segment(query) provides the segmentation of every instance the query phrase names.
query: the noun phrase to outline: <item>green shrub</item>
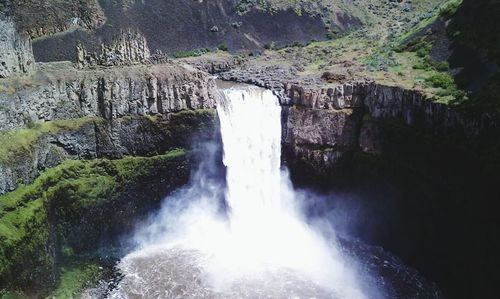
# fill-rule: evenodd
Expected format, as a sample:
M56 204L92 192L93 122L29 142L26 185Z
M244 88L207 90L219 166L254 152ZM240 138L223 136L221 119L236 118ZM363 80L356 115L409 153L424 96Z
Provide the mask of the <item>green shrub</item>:
M273 40L272 42L264 45L264 48L270 50L272 50L276 48L275 42Z
M258 4L256 3L259 1L255 0L240 0L236 7L237 11L241 14L248 12L253 7Z
M336 34L333 32L327 32L326 34L326 38L330 40L332 40L336 38Z
M451 104L456 105L462 103L467 97L467 93L464 91L459 89L454 81L453 77L446 73L439 73L426 79L425 80L425 84L428 86L441 89L442 90L437 91L436 96L441 97L446 97L450 96L454 99L448 101Z
M431 56L432 44L428 42L423 38L419 38L412 42L407 45L406 49L411 52L415 52L418 57L422 59L413 66L413 69L418 69L425 70L429 71L434 70L441 72L445 72L449 70L449 63L446 61L438 61L434 60Z
M289 46L292 47L297 47L301 48L305 46L302 42L296 41L295 41Z
M85 118L66 120L61 120L46 122L33 122L29 116L26 120L27 124L27 128L11 130L0 134L0 159L0 163L8 164L13 163L31 153L38 140L45 134L54 134L61 130L69 129L70 130L76 130L93 121L93 118Z
M449 89L454 89L456 86L454 81L452 77L448 74L443 73L439 73L439 74L434 75L426 79L425 78L425 83L429 86L436 88Z
M446 5L440 9L440 16L445 19L449 19L453 16L455 15L458 10L458 9L462 3L462 0L453 0L449 2Z
M393 53L391 52L387 52L389 53L375 53L371 55L366 59L364 61L365 66L366 66L369 71L387 71L389 67L392 67L397 65L397 64L396 60L392 57Z
M224 43L222 43L218 45L218 49L222 51L228 51L228 46Z
M423 62L419 62L415 64L412 68L418 70L431 70L430 67L430 65L426 63Z
M419 57L424 58L430 55L430 53L432 49L432 44L426 41L425 38L421 37L421 38L416 39L408 44L406 47L408 51L413 52L415 52Z
M62 264L59 282L57 289L48 298L77 298L85 287L89 287L89 284L95 283L103 277L104 269L94 262L78 262L72 261L67 264L63 265Z
M435 62L433 63L434 67L437 71L444 72L448 71L449 69L449 63L446 61L443 61L439 62Z

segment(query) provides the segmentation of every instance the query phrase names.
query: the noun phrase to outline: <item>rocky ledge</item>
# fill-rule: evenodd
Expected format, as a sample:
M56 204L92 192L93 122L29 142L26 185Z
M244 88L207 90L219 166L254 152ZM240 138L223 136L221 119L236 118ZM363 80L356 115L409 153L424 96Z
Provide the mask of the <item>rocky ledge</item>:
M437 103L418 90L409 90L396 86L389 86L366 80L340 80L336 82L326 82L318 76L313 75L299 76L297 67L292 65L286 66L274 65L262 66L249 64L218 74L221 79L252 84L271 89L278 96L283 107L283 143L288 161L299 161L313 167L314 171L328 171L351 155L357 152L379 155L384 151L383 140L383 127L388 124L410 128L413 133L421 132L430 135L458 138L465 142L472 143L486 136L499 139L500 135L498 116L455 109L447 105Z
M459 138L472 143L487 134L500 135L498 119L495 115L479 114L453 109L448 106L433 102L420 92L413 90L406 90L399 87L387 86L374 83L355 82L341 84L318 89L304 88L296 84L285 84L281 90L282 102L285 106L285 125L283 137L284 144L300 159L322 167L332 166L346 154L359 150L371 154L381 154L384 150L383 145L382 126L389 124L411 128L415 133L419 132L439 136Z
M80 263L102 261L92 257L105 239L108 245L111 240L122 233L132 230L136 221L158 206L165 195L188 182L191 164L190 159L186 151L180 149L152 157L129 157L118 160L101 159L89 161L81 161L69 160L58 166L45 172L34 183L20 188L0 197L0 241L2 245L0 249L0 293L10 299L9 290L14 298L45 298L56 285L64 271L65 264L68 260Z
M215 81L206 73L187 66L182 66L175 64L145 65L114 68L100 68L89 70L79 70L67 63L54 64L40 65L36 72L19 80L15 78L0 79L0 103L0 132L23 127L33 122L96 116L108 119L113 119L129 115L145 115L164 114L185 109L201 109L214 107Z

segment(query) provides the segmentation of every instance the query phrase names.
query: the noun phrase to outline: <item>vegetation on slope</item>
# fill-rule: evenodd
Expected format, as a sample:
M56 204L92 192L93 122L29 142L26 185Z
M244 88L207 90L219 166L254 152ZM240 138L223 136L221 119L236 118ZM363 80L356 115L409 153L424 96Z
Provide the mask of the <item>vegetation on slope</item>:
M60 267L60 276L58 286L47 298L74 298L79 296L85 288L93 285L105 276L107 271L98 263L94 261L68 261Z
M470 82L477 81L477 77L485 77L475 84L475 89L471 97L471 101L465 103L469 109L478 109L482 111L486 111L500 113L500 94L499 90L500 82L500 23L497 18L500 14L500 4L496 1L486 1L464 0L463 5L457 8L448 28L448 33L457 46L472 50L479 58L476 63L486 66L486 70L481 70L482 74L473 73L463 76L461 84L465 86ZM460 57L456 63L461 64L472 57L463 54L464 57Z
M237 6L239 13L245 13L253 9L257 9L269 11L272 13L280 10L293 9L297 15L305 14L317 16L321 16L325 24L335 33L336 28L349 31L358 28L362 25L373 27L374 26L380 27L381 30L387 29L400 31L407 27L413 26L415 21L425 18L429 8L434 8L442 2L438 0L415 0L410 3L405 1L367 0L359 1L343 0L240 0Z
M41 137L46 134L55 134L60 131L67 130L75 130L82 127L84 125L93 122L93 118L87 117L89 118L82 118L67 120L60 120L48 122L28 122L28 127L23 129L17 129L2 133L0 133L0 144L3 144L0 148L0 164L7 164L12 163L21 158L26 157L29 152L32 151L33 147L39 139Z
M54 168L47 170L30 185L23 186L10 193L0 196L0 279L1 283L0 287L12 290L43 289L53 285L59 273L54 273L53 268L56 264L56 257L60 255L63 247L75 254L83 253L95 248L103 234L121 226L130 225L130 220L154 202L158 202L167 191L185 182L189 173L185 150L174 150L163 155L152 157L129 157L114 161L107 160L81 161L69 160Z
M402 11L400 16L382 16L365 7L364 12L373 14L376 21L360 29L331 40L311 43L307 45L297 45L293 44L287 48L277 48L270 44L266 47L273 51L267 51L262 63L267 65L271 61L277 64L290 65L299 69L298 77L318 76L325 72L334 73L339 80L363 80L374 81L381 84L419 90L437 102L456 105L469 99L467 93L459 89L453 78L449 64L444 57L435 55L435 39L447 36L436 36L440 32L434 33L434 24L445 24L446 20L456 12L462 0L449 0L447 1L413 1L409 12ZM375 1L361 1L360 6L372 4L375 8L382 4ZM394 11L403 9L396 3L392 3ZM401 21L412 16L416 16L416 22L407 20Z

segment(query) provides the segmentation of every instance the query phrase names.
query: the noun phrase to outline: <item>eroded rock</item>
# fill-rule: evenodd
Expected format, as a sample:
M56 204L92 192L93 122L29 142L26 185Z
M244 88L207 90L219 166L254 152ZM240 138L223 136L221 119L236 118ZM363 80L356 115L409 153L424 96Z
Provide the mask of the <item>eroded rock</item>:
M185 109L202 109L215 107L215 81L206 73L187 67L169 64L162 65L124 67L115 69L85 70L69 69L48 71L40 70L39 77L46 76L38 81L34 81L33 85L14 86L14 82L8 81L1 82L8 88L12 85L13 91L0 93L0 132L26 126L30 122L98 116L110 120L129 115L145 115L164 114Z
M129 29L120 32L113 40L113 42L109 45L101 44L101 48L100 53L88 53L84 46L79 42L76 47L77 55L77 64L79 68L101 65L102 66L109 66L128 65L143 64L151 62L151 54L145 37L139 32L135 30Z
M29 73L34 67L34 60L31 41L30 37L20 34L11 20L0 20L0 78L5 78L17 74Z

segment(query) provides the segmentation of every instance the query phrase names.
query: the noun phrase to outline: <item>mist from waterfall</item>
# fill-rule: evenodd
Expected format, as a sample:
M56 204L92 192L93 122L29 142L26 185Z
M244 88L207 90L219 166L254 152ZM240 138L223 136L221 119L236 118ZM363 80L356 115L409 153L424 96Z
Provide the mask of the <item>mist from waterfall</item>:
M316 227L308 223L302 213L300 198L295 194L285 169L280 167L281 143L281 108L276 97L269 91L254 87L244 86L223 90L217 104L223 148L223 162L226 167L225 183L210 174L216 146L207 145L204 159L188 186L166 198L161 211L136 232L134 239L138 246L137 250L124 257L118 266L124 277L116 289L110 294L110 298L337 298L366 298L356 280L352 265L337 248L331 229L328 238Z

